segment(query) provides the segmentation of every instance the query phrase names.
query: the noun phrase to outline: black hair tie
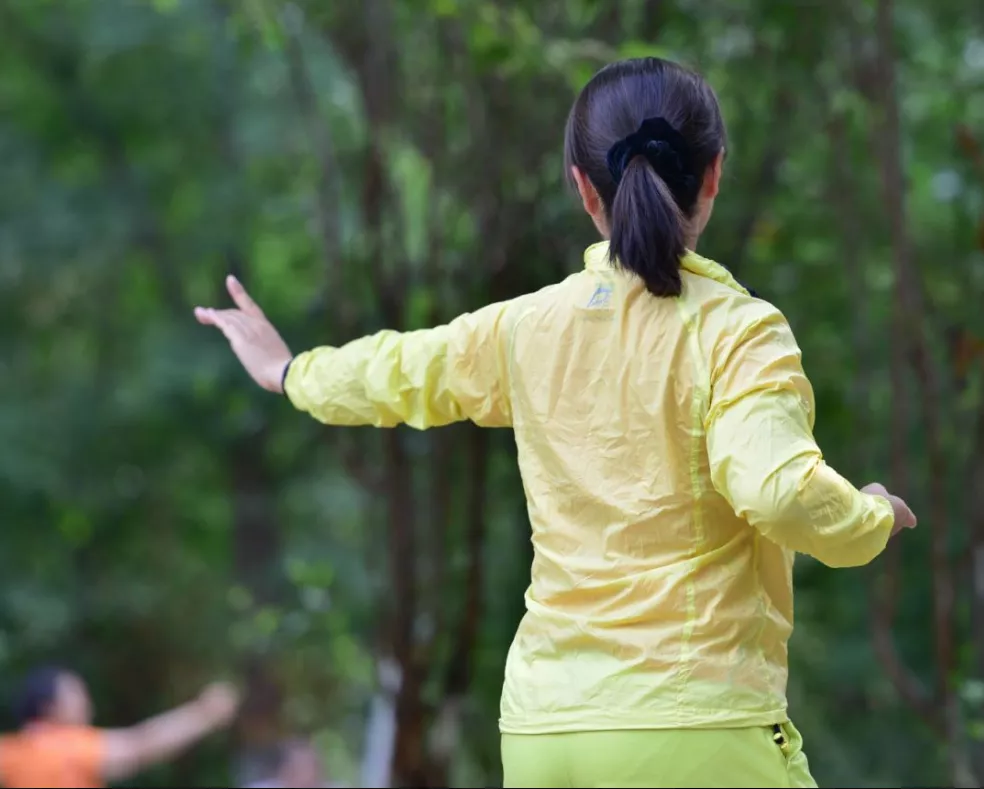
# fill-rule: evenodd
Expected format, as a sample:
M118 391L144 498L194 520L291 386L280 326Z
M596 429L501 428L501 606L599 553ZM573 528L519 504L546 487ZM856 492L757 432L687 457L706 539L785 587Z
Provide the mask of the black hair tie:
M285 365L282 372L281 381L281 388L283 396L287 396L286 389L286 383L289 372L292 365L296 357L292 357Z
M691 154L683 136L663 117L645 119L638 130L613 145L608 152L606 159L607 166L617 188L631 160L638 156L644 156L659 176L664 180L679 204L688 209L696 198L699 182L694 170Z

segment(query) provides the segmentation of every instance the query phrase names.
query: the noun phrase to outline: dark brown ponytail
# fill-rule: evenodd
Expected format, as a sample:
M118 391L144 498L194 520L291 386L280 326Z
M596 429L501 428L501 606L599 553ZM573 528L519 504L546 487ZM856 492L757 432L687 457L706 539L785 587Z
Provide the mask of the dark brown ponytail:
M725 147L725 131L715 94L700 76L673 63L655 58L620 61L604 68L584 87L569 115L565 138L565 163L569 174L574 166L584 174L598 192L606 211L610 233L610 256L613 263L639 276L652 294L663 298L681 295L680 260L685 251L689 219L693 216L706 172Z
M617 188L610 212L610 240L609 253L611 261L638 275L652 294L660 297L680 295L682 290L679 262L685 251L685 233L684 218L668 186L643 156L636 156L629 163Z

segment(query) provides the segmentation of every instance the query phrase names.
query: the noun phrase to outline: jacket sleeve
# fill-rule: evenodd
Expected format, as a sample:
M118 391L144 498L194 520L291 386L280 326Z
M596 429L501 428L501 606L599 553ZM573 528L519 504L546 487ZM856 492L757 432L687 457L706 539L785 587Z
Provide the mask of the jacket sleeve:
M740 323L744 328L731 334L737 340L719 342L711 370L711 399L705 426L713 486L725 497L737 513L768 538L786 548L809 554L830 567L860 566L870 562L883 551L892 532L894 515L889 501L862 493L826 464L812 434L814 401L813 391L803 371L800 351L785 319L778 310L762 302L752 302Z
M333 425L391 427L404 423L419 430L469 419L480 425L490 427L512 425L506 378L507 365L504 319L511 302L502 302L459 317L446 325L427 330L408 332L382 331L338 347L322 347L298 355L291 364L285 382L285 392L294 405L323 423Z

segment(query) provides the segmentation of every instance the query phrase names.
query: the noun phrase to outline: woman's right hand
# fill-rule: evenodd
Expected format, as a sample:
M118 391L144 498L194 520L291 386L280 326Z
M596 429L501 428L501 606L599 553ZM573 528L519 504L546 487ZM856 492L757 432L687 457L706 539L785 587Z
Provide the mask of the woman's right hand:
M232 349L245 369L258 385L269 391L283 394L283 383L287 366L292 361L292 354L278 332L236 278L230 275L226 281L227 289L237 309L218 309L195 307L195 315L200 324L218 327L229 341Z
M884 498L889 501L893 509L894 519L893 536L897 534L902 530L914 528L917 524L916 516L902 499L889 493L885 487L879 483L871 483L860 489L863 493Z

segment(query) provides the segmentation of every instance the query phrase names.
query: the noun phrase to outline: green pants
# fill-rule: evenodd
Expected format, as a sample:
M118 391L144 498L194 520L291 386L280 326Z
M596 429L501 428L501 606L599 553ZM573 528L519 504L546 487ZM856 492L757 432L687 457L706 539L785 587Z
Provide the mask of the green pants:
M755 789L815 787L802 746L802 738L793 724L782 724L778 738L773 728L602 731L598 732L532 735L502 735L501 744L505 789L533 788L670 787L705 789Z

